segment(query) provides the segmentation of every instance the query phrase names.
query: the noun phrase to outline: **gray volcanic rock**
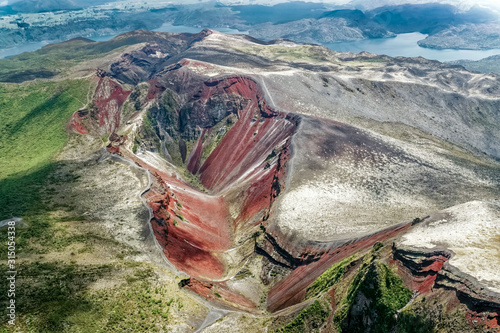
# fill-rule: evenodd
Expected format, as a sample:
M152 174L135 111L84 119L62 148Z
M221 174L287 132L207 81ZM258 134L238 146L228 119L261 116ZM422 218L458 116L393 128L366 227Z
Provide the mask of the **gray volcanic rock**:
M484 73L495 73L500 75L500 54L499 54L476 61L464 60L451 61L450 64L456 65L460 65L464 67L468 70L473 71Z
M418 42L419 46L424 47L438 49L468 49L475 50L500 48L500 23L487 23L489 24L467 25L463 25L451 27L435 34L427 37L423 40Z
M288 23L278 24L265 23L251 28L250 35L263 40L270 40L282 38L289 39L297 42L310 43L328 43L346 41L360 40L370 38L383 38L396 36L395 34L388 31L375 23L356 26L344 18L325 17L320 19L305 19Z
M475 201L456 206L434 214L427 220L417 226L410 232L405 235L396 244L397 248L418 249L422 252L431 252L436 249L445 249L450 254L447 262L448 268L448 276L459 275L456 271L465 273L473 277L470 281L476 285L474 288L477 294L490 294L497 298L500 294L500 280L497 273L500 261L497 250L500 233L498 226L500 222L500 201L485 202L481 201ZM450 278L447 284L452 284L465 279L461 278ZM486 289L477 287L479 281L484 286L489 287ZM497 311L500 310L500 305L497 303ZM445 286L446 279L441 283Z

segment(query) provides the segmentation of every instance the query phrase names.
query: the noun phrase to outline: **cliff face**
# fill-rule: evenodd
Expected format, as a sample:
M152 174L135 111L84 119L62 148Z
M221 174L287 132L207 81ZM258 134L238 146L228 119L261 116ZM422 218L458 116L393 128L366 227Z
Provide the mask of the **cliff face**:
M89 130L96 134L103 135L110 133L114 133L120 126L122 115L121 111L124 103L131 92L126 90L119 84L115 81L109 78L103 77L96 77L97 86L93 94L93 102L85 108L75 113L70 121L69 128L83 134L88 134Z
M498 202L480 202L476 201L453 207L433 215L426 221L404 236L394 245L393 252L394 259L399 262L399 269L401 274L413 289L424 295L432 294L437 290L452 291L457 303L466 304L468 321L475 321L483 324L490 328L499 328L500 290L493 271L497 271L498 259L490 250L496 248L498 240L497 226L499 219L499 207ZM444 232L447 236L441 241L436 241Z
M411 138L391 137L368 119L365 127L301 114L299 104L291 104L290 110L275 108L276 90L284 91L285 83L312 75L304 64L286 67L283 62L236 52L229 62L233 67L223 67L210 60L230 53L219 48L227 42L224 35L206 31L199 35L175 36L177 42L153 43L121 56L105 70L98 71L93 103L73 115L69 127L82 135L109 136L108 151L130 160L151 173L151 187L142 195L151 212L151 229L166 258L179 270L190 276L178 285L223 306L255 314L270 313L287 316L310 303L313 297L329 302L327 308L313 306L321 315L309 326L341 331L352 329L358 321L378 327L380 315L391 318L410 301L412 291L421 296L433 294L436 289L450 297L450 290L456 291L456 310L466 305L468 318L480 318L491 328L497 327L499 298L471 285L468 278L452 268L454 247L421 252L415 244L396 245L392 252L387 245L436 222L433 216L423 221L416 217L429 208L460 203L463 199L463 187L469 187L469 195L489 200L498 193L498 165L494 161L469 155L465 150L407 127L393 126L395 131L404 131ZM403 296L387 310L368 291L371 284L380 284L388 275L398 288L380 285L380 293L400 292ZM241 37L234 40L238 47L272 48ZM487 216L496 209L494 204L476 206L462 208L469 212L481 206ZM362 87L380 95L384 89L376 82ZM202 49L207 55L205 61L181 58L184 54L202 58ZM323 97L317 92L311 94L311 106ZM258 61L270 67L256 75ZM287 91L292 100L304 92ZM328 86L332 81L325 76L321 84ZM439 194L435 186L441 186L447 191ZM480 225L490 232L493 224ZM492 232L491 250L496 249ZM479 92L485 87L475 81ZM389 220L392 211L398 217Z
M286 142L293 133L296 123L294 119L273 111L266 106L255 83L247 79L236 77L230 77L222 80L203 82L190 113L185 117L189 126L198 126L209 118L212 109L208 106L212 100L224 100L223 96L234 95L239 96L246 101L244 109L236 109L229 99L224 105L230 113L235 112L237 119L212 152L202 160L207 148L202 142L206 133L213 130L213 126L202 129L192 148L186 161L186 167L189 172L198 176L202 185L209 191L210 195L191 191L183 191L180 184L172 190L178 203L174 206L179 212L169 216L155 216L154 227L156 236L165 249L168 258L183 264L179 268L194 277L201 278L207 277L220 279L229 274L221 261L218 270L208 267L204 274L197 274L191 269L186 269L186 263L194 260L199 263L203 262L200 256L190 254L187 248L199 250L209 253L219 253L213 258L224 258L224 252L229 250L234 244L230 236L238 229L251 227L259 222L269 209L274 198L281 189L280 178L284 174L289 153ZM275 148L277 158L265 160ZM154 208L155 213L165 208L163 203ZM181 126L180 138L189 129ZM226 118L226 114L222 114L219 122ZM200 229L208 232L200 235ZM201 236L204 242L196 241ZM209 233L211 225L213 229L213 234ZM191 235L187 234L187 230L191 230ZM191 99L187 99L187 103L191 103Z
M466 315L467 320L472 323L484 325L488 329L500 329L500 305L499 298L500 294L485 289L478 280L454 267L447 261L455 255L449 251L438 251L410 250L402 248L394 247L393 254L394 259L399 263L399 272L409 286L420 294L430 296L441 291L453 294L447 297L451 297L450 303L455 303L455 307L459 304L464 304L467 310ZM451 307L447 310L449 311L454 307Z
M152 106L147 121L155 124L152 132L143 134L146 140L159 141L164 145L170 139L168 156L176 154L184 155L176 162L198 180L200 185L207 193L197 190L175 175L157 168L121 149L122 141L118 141L111 149L133 159L154 174L153 186L145 197L154 214L152 224L154 232L168 259L181 270L198 279L221 280L233 273L227 266L235 263L224 253L237 245L233 239L235 233L244 233L268 218L271 205L281 191L286 172L286 165L290 155L289 141L295 130L299 121L297 116L277 112L268 106L258 85L252 79L234 76L209 81L183 68L187 61L180 63L148 83L148 88L143 97L135 96L139 102ZM136 142L142 145L141 138L135 138ZM164 100L168 94L170 102ZM215 137L211 136L212 132L217 132ZM173 125L171 119L177 120Z

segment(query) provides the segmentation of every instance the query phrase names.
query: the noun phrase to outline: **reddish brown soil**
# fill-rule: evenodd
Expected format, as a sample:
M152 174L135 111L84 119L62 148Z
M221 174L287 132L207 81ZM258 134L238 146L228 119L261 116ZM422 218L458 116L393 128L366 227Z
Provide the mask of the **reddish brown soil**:
M437 277L437 273L441 270L445 262L449 260L449 258L445 256L441 255L435 255L425 259L427 260L422 265L419 270L414 272L409 270L408 268L402 265L398 265L398 269L399 275L403 277L407 286L411 289L423 294L431 292Z
M241 295L234 291L230 290L224 282L212 283L204 282L191 278L184 287L185 288L194 292L207 299L224 306L230 305L235 308L243 310L247 312L256 312L256 305Z
M128 151L120 149L121 144L110 144L108 150L124 155L150 171L154 176L152 189L145 194L145 198L153 211L154 217L152 225L155 235L167 258L180 270L199 280L221 280L226 272L224 253L232 247L232 234L237 226L248 222L261 211L268 211L272 203L281 190L280 177L284 177L286 163L289 158L289 139L296 127L296 120L268 108L257 85L251 80L239 77L230 77L219 80L204 82L199 99L205 101L216 94L228 95L237 93L251 101L238 113L239 119L226 135L200 168L204 137L211 129L202 129L199 139L188 159L187 167L193 174L199 170L201 181L214 194L210 195L199 191L174 176L147 164ZM241 210L236 219L230 218L228 206L225 198L216 194L234 185L236 195L242 203ZM275 147L278 154L275 162L265 159ZM151 96L157 95L159 82L150 82L150 87L156 86ZM254 224L261 221L253 220Z
M396 236L402 233L411 227L411 223L407 223L397 225L366 237L348 242L341 246L326 250L319 260L313 262L308 265L304 265L297 268L287 277L276 284L269 292L267 306L268 311L275 312L301 302L305 296L307 288L313 282L330 267L337 262L357 252L370 248L377 242L386 240Z
M75 112L72 117L69 123L68 128L82 134L88 134L91 129L100 135L112 133L118 129L120 125L122 107L131 92L123 89L120 84L107 77L99 77L97 86L94 92L92 105L88 105L88 109Z
M82 118L84 117L79 116L78 112L75 112L72 116L69 123L68 128L70 130L76 131L76 132L81 134L84 135L88 134L88 130L86 128L82 123Z

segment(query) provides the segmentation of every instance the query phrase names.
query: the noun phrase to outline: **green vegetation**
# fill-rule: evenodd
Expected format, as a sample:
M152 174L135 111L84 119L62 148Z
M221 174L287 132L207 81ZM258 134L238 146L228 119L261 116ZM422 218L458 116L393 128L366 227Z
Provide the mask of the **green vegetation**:
M168 324L170 308L173 301L166 287L155 285L151 278L153 272L149 267L143 268L144 264L131 268L121 264L87 265L68 264L59 262L34 262L22 264L18 269L18 282L17 289L23 291L16 294L17 322L17 331L34 332L68 332L143 331L161 331ZM135 272L132 279L126 278L127 282L122 284L117 288L92 288L93 285L114 275L131 270ZM0 284L2 295L6 295L6 284ZM8 326L4 326L5 333L10 331ZM0 268L6 271L6 266Z
M37 210L41 201L40 186L46 184L48 175L58 167L52 160L56 153L63 148L67 140L66 125L73 113L84 106L87 102L87 94L91 86L89 80L81 79L61 82L40 83L20 86L11 84L0 84L0 103L1 107L0 120L0 219L24 215L28 209Z
M281 60L295 62L302 61L318 63L319 62L335 62L336 60L332 55L320 47L308 45L302 45L291 47L276 45L269 46L259 46L241 47L235 48L236 51L259 56L272 60Z
M165 122L172 125L177 126L178 124L178 114L179 104L177 101L177 95L172 90L168 89L160 96L158 107L158 111L166 117Z
M316 296L323 292L327 291L333 287L343 276L347 265L354 260L355 256L351 256L335 264L328 269L309 286L306 293L306 298L308 298Z
M179 116L178 112L179 106L176 99L178 98L176 94L168 88L160 97L157 105L153 105L149 110L144 120L148 124L144 124L142 136L146 139L154 142L158 147L160 143L160 138L158 135L163 132L158 128L156 120L161 120L163 128L171 137L172 139L176 139L177 143L172 140L166 140L167 148L175 163L179 162L183 163L180 156L177 133L179 124ZM148 89L142 89L145 90L143 94L145 99ZM138 91L136 99L141 95ZM135 97L131 95L131 100Z
M139 132L140 137L147 139L145 140L153 141L158 144L159 144L159 139L150 119L151 115L148 113L146 117L143 118L142 127L142 129L140 133Z
M65 219L51 217L49 214L43 214L39 215L34 215L23 218L28 224L29 228L18 228L16 232L16 247L18 251L23 253L44 254L53 251L61 251L65 249L72 243L84 241L80 235L70 235L61 222ZM6 230L1 230L0 235L3 239L7 239ZM85 240L91 239L94 234L90 233L85 235ZM2 260L6 259L7 252L0 254ZM78 221L78 216L73 219Z
M334 322L339 332L343 332L342 325L346 319L353 304L361 283L366 272L368 265L365 261L360 269L360 270L356 276L349 286L348 290L347 295L342 301L335 313L334 318Z
M373 250L376 252L380 250L380 249L384 247L384 244L380 242L376 242L373 246Z
M16 306L19 315L30 313L34 315L29 326L36 327L42 332L51 332L62 331L66 317L75 315L79 312L91 311L94 304L80 294L79 291L111 271L111 267L107 265L77 267L76 265L51 262L41 263L35 262L30 264L21 264L18 268L17 290L23 291L16 294ZM6 295L6 284L1 284L2 295ZM3 265L2 270L7 272L7 267Z
M398 316L398 322L397 333L431 333L435 332L434 325L431 321L428 320L423 316L418 315L414 313L415 312L410 310L406 310L401 312Z
M361 291L369 297L373 297L377 300L375 308L379 314L385 314L385 318L381 318L380 323L385 325L393 319L395 313L409 302L412 296L412 292L404 286L401 278L396 274L385 264L379 263L377 266L378 270L370 270L366 278L367 282L371 279L378 279L378 288L374 289L370 289L368 283L363 284Z
M483 323L472 324L469 320L465 319L468 308L464 305L459 306L456 310L450 311L447 296L443 297L446 292L437 291L427 297L417 297L411 304L406 307L398 314L396 333L423 333L446 332L464 332L475 333L494 332L484 327Z
M61 188L75 185L79 178L75 170L80 164L69 162L57 162L54 158L66 144L68 136L66 126L72 114L87 104L87 95L94 89L89 79L58 82L43 82L18 85L0 83L0 219L21 216L28 226L16 229L16 250L19 254L16 264L17 275L16 288L16 325L15 329L4 322L0 328L1 332L76 332L133 331L165 331L171 314L172 292L165 284L159 285L152 266L124 259L137 254L136 250L114 239L85 217L75 214L75 199L60 195ZM1 316L6 317L6 283L1 283L0 289ZM7 242L0 242L0 261L6 262ZM0 230L0 239L7 239L7 229ZM6 265L0 265L0 269L7 271ZM178 307L183 306L179 299Z
M222 120L213 127L210 133L204 137L204 147L202 155L202 162L207 159L210 155L217 147L232 127L236 123L237 119L235 115L231 114Z
M38 78L51 78L66 69L77 64L82 61L87 60L101 58L113 51L121 51L127 46L142 42L136 37L131 36L127 38L121 38L103 42L96 42L81 38L75 39L61 43L48 45L36 51L27 53L23 53L8 59L0 60L0 82L13 82L17 83Z
M308 331L317 332L320 327L322 326L329 315L329 310L323 306L317 299L315 302L305 309L299 313L299 315L291 322L282 328L277 330L276 332L283 333L302 333Z
M149 89L149 84L145 83L140 83L134 87L129 97L125 102L122 108L123 119L130 119L133 114L142 109L142 107L146 99ZM118 134L123 134L122 132Z
M207 192L207 190L201 182L200 178L198 175L194 175L190 172L184 167L178 167L179 170L182 171L182 176L184 180L185 180L191 185L195 188L203 192Z
M214 138L210 135L208 139L205 139L205 141L209 141L209 142L204 148L202 155L202 160L206 160L219 144L223 137L225 136L226 132L223 134L217 134Z
M364 332L369 330L372 332L390 332L396 324L395 313L408 303L412 296L412 292L404 286L401 278L396 274L385 264L378 262L365 262L349 287L346 298L342 300L341 304L335 315L334 320L338 330L342 332ZM361 314L353 315L350 312L360 294L362 294L369 300L364 307ZM371 323L370 327L365 327L367 321ZM348 322L345 321L350 316ZM366 320L367 316L371 320Z

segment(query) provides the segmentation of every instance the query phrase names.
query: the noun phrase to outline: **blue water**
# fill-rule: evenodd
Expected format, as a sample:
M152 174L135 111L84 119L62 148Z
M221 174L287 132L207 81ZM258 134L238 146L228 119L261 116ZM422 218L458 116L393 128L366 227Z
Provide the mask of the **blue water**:
M421 56L428 59L443 61L450 61L464 59L475 60L479 60L493 55L500 54L500 49L484 50L453 50L449 49L443 50L429 49L418 46L417 42L427 36L420 33L408 33L406 34L401 34L394 38L372 39L364 40L360 41L344 42L324 44L332 50L343 52L354 52L358 53L364 51L377 54L383 54L391 56L395 56L414 57Z
M5 49L0 49L0 59L2 59L26 52L29 52L34 51L41 48L46 45L50 43L46 41L45 42L29 43L14 47Z
M394 56L416 57L421 56L428 59L443 61L449 61L462 59L477 60L485 58L493 55L500 54L500 49L484 50L438 50L419 47L417 42L427 36L420 33L409 33L405 34L401 34L394 38L372 39L358 41L324 44L329 48L336 51L347 52L360 52L364 51L372 53ZM34 51L48 44L48 42L39 42L37 43L31 43L7 49L0 49L0 59L26 52ZM165 24L153 31L170 32L179 32L198 33L203 29L187 26L174 26L170 24ZM249 32L228 28L215 28L214 30L230 34L246 34ZM97 36L89 38L98 41L107 41L117 35L109 35L107 36Z

